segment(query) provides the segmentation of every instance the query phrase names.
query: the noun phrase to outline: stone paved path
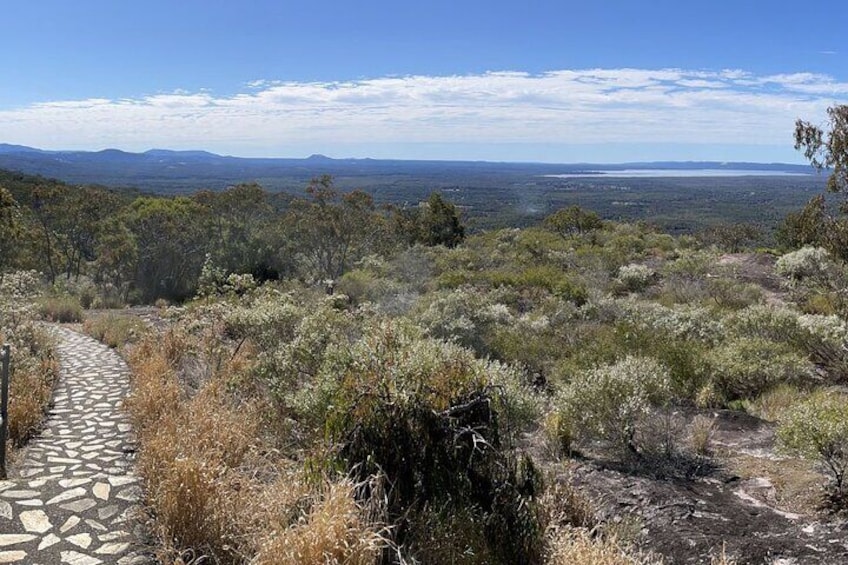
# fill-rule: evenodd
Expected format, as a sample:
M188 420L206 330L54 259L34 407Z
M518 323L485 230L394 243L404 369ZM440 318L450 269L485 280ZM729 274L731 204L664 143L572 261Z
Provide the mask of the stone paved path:
M94 340L65 328L56 328L61 368L60 380L54 395L54 405L41 435L30 442L22 462L11 470L11 481L0 481L0 563L95 565L100 564L134 565L151 562L137 542L143 530L136 520L140 490L139 480L132 472L133 439L128 421L121 410L122 402L129 389L127 366L114 351Z

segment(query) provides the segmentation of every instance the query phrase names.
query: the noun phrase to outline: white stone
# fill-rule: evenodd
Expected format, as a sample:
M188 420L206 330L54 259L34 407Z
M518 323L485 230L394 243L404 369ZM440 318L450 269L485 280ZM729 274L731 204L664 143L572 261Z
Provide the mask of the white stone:
M87 491L81 487L77 487L60 494L50 499L45 503L48 505L59 503L78 498L87 494Z
M8 502L0 500L0 517L8 519L12 519L13 515L12 508Z
M113 542L111 543L107 543L95 551L96 554L116 555L124 552L129 548L130 544L125 542Z
M81 519L76 516L70 516L66 521L60 528L60 533L65 533L80 523Z
M67 541L81 548L86 549L91 545L92 541L91 535L87 533L81 533L79 534L73 535L66 538L66 542Z
M138 501L141 496L141 491L140 487L136 486L132 486L123 490L116 495L117 498L130 502L134 502Z
M49 534L42 540L38 547L38 551L42 551L42 550L52 546L61 541L59 537L54 534Z
M35 497L39 495L38 491L28 490L10 490L2 492L2 495L4 498L19 499Z
M119 512L120 508L116 505L110 505L105 507L99 508L97 512L100 519L103 520L107 519L113 516Z
M27 553L24 551L0 551L0 563L13 563L21 561L27 557Z
M19 516L21 522L27 532L44 533L51 529L52 525L47 515L41 510L31 510L22 512Z
M101 523L91 519L86 519L85 521L93 530L102 531L107 531L107 527L102 524Z
M98 537L101 542L108 542L116 540L128 536L129 532L120 530L101 534L99 534Z
M62 563L70 565L98 565L102 563L102 561L94 557L73 551L63 551L60 555Z
M30 534L0 534L0 546L4 546L3 547L31 541L37 537Z
M64 479L59 481L59 485L63 488L69 488L78 487L85 484L89 483L91 481L88 479L82 479L76 478L78 479Z
M101 500L109 500L109 492L113 489L109 485L109 483L97 483L91 491L95 496Z
M129 484L136 483L138 480L138 478L133 476L128 475L126 476L110 476L108 479L109 483L114 487L117 487Z
M39 507L43 506L43 501L39 499L32 499L28 500L20 500L16 501L16 503L23 506L34 507Z
M77 513L81 513L95 506L96 502L92 499L87 498L74 501L66 504L60 505L62 509Z

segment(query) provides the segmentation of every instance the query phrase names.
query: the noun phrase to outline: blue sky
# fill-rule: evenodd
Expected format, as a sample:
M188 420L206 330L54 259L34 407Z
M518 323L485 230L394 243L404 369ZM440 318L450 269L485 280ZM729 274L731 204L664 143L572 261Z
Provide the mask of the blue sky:
M632 0L579 2L428 1L416 2L160 1L43 0L6 3L0 45L0 141L56 149L146 148L203 149L243 156L304 156L315 152L333 156L606 162L659 159L801 161L790 146L794 118L823 119L826 106L848 101L848 47L844 29L848 6L840 2L799 3L727 1L697 2Z

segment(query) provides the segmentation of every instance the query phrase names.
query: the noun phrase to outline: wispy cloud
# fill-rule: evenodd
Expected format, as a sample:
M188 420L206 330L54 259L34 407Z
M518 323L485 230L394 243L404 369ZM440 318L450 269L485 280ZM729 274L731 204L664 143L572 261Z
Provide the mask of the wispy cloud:
M209 91L164 93L128 99L59 100L0 111L1 141L53 148L91 148L113 146L136 151L150 147L203 148L243 155L271 155L300 147L320 150L322 146L370 144L542 143L563 144L634 143L787 144L795 118L818 119L826 107L848 96L848 84L826 75L807 73L760 75L733 69L717 71L670 69L621 69L558 70L536 75L522 72L493 72L475 75L386 77L344 82L307 82L256 80L244 85L242 92L220 97Z

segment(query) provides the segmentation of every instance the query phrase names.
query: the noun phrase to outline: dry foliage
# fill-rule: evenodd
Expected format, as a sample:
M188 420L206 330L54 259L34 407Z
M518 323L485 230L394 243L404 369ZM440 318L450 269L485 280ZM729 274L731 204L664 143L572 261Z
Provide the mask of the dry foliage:
M715 431L715 418L703 415L698 415L691 421L689 432L689 438L691 447L694 453L700 456L706 456L710 454L712 450L712 442Z
M145 479L148 506L155 515L166 554L163 559L174 563L187 562L207 556L215 563L373 563L386 546L382 529L369 519L354 499L352 483L324 481L321 488L306 480L293 464L260 440L269 410L263 401L249 396L241 386L236 394L228 388L229 379L236 378L249 363L242 353L226 362L191 395L176 368L184 365L183 354L203 348L191 348L190 337L183 333L143 340L132 349L129 360L133 371L133 391L126 404L139 438L138 472Z
M309 564L336 564L365 565L375 563L387 546L383 531L366 519L364 508L354 499L354 485L349 481L326 483L324 490L309 510L304 512L293 525L281 531L273 532L262 546L256 558L251 561L251 565L280 565L296 563Z
M59 373L58 361L55 359L52 348L46 351L42 351L38 357L27 359L25 363L19 363L15 368L14 374L10 380L8 411L8 439L15 446L21 446L38 430L51 400L53 388ZM18 361L13 358L13 364Z
M546 561L549 565L662 565L662 560L656 557L632 552L618 543L614 538L593 537L586 529L566 528L554 528L549 535L549 549Z

